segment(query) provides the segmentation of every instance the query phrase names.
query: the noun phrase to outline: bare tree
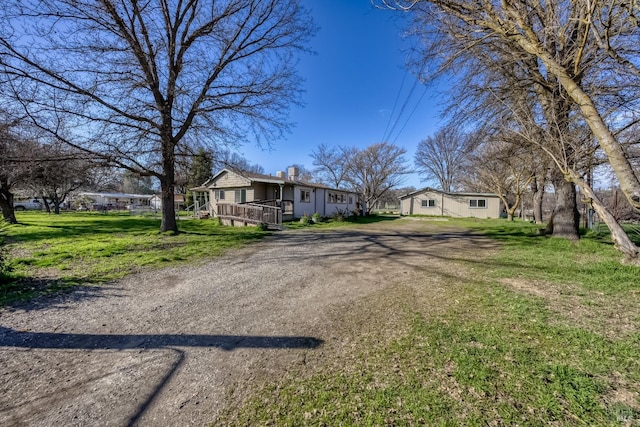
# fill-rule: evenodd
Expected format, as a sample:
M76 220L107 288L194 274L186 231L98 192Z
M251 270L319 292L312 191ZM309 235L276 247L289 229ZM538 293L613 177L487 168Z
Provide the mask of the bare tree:
M72 192L86 185L90 178L90 172L93 167L90 159L84 158L85 154L58 144L41 144L31 153L32 159L29 165L28 173L24 178L24 184L41 197L48 213L53 206L54 214L59 214L61 206Z
M493 141L480 146L474 153L471 168L475 173L475 181L479 186L478 190L489 191L498 195L505 207L509 221L513 221L516 210L520 208L523 196L526 192L535 177L535 169L531 159L531 153L524 148L509 141Z
M441 129L434 134L421 141L418 145L414 160L416 168L424 176L423 180L430 182L437 182L440 189L446 192L452 192L459 183L460 176L464 169L467 155L476 143L474 135L461 132L458 127L451 124Z
M383 142L374 144L362 150L354 149L349 158L345 180L351 187L362 194L366 204L367 212L388 192L402 183L409 170L404 157L406 150L390 143Z
M178 231L174 209L175 156L192 144L236 144L252 135L259 141L277 139L289 127L287 108L300 100L299 79L295 70L296 54L306 49L306 44L315 30L308 11L297 1L259 0L198 0L141 2L134 0L42 0L35 2L6 0L0 13L4 25L0 29L0 64L7 80L0 88L4 95L11 97L35 125L70 145L100 157L111 164L144 176L153 176L159 180L162 192L162 231Z
M343 188L346 183L346 178L348 171L348 164L353 154L353 150L342 147L330 147L325 144L320 144L310 155L313 159L313 164L315 167L313 171L322 182L335 188Z
M388 209L398 210L400 206L399 198L405 195L416 191L417 189L412 186L406 186L408 187L394 188L387 192L377 201L376 205L371 207L371 209L377 209L390 210Z
M620 187L633 207L640 210L640 177L635 171L621 141L616 138L616 130L638 121L638 112L627 108L623 114L612 114L602 103L605 93L619 105L628 106L637 100L640 87L640 45L636 42L640 36L639 15L637 4L619 0L605 2L588 0L547 2L536 0L521 0L505 2L486 2L455 0L381 0L382 6L394 9L413 10L426 16L442 15L459 35L463 35L484 46L494 43L507 46L511 54L533 57L540 67L557 81L567 99L578 110L605 154L620 183ZM588 61L595 65L585 70L584 65ZM426 25L436 25L431 19Z
M440 55L439 70L460 69L458 62L474 57L483 70L488 64L513 65L504 68L518 78L519 84L512 85L523 93L537 98L535 108L518 108L517 103L509 105L515 122L524 117L532 126L521 126L513 131L531 144L535 144L552 159L564 179L556 181L556 187L566 196L556 210L554 219L576 222L575 185L591 200L594 208L609 226L615 246L634 262L638 262L640 252L594 193L587 178L589 168L581 167L580 157L591 147L593 138L607 158L627 198L636 209L640 209L640 177L634 171L631 155L623 136L625 130L637 126L639 118L636 106L640 95L639 48L637 41L640 29L637 25L637 8L621 2L562 1L558 2L520 1L504 3L431 0L423 1L383 3L387 6L416 10L418 16L425 17L419 22L445 41L459 40L460 49L453 54L437 49L426 57L434 58ZM504 95L496 94L491 84L485 84L485 93L502 101ZM584 137L580 120L589 130L592 137ZM574 230L576 227L554 227L554 236L557 230ZM590 163L595 158L592 153L586 157ZM486 78L487 74L479 72L479 79ZM495 72L494 76L506 76Z
M241 155L233 151L226 149L221 150L216 150L214 153L214 169L218 170L219 169L228 168L241 171L263 174L264 170L261 165L249 162L248 160Z
M5 222L13 224L17 223L13 206L15 188L24 182L29 173L29 167L35 147L33 142L14 133L10 124L5 124L0 126L0 207Z
M114 168L97 165L89 171L89 175L87 183L82 188L83 190L91 192L117 192L122 191L123 185L123 179L121 171Z
M124 193L137 194L154 194L154 186L152 177L137 174L129 170L124 170L121 174L121 185L119 190ZM176 178L176 183L178 182Z

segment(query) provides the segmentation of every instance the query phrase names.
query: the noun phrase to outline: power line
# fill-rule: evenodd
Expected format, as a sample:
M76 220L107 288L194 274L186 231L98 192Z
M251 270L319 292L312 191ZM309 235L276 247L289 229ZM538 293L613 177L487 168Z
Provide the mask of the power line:
M389 118L382 137L381 141L385 141L385 138L393 117L397 104L398 101L402 92L402 88L403 88L406 77L408 73L407 69L405 69L405 72L396 96Z
M393 143L395 143L405 128L415 112L416 111L427 92L427 87L425 86L424 90L413 109L407 118L407 119L393 141Z
M409 92L409 93L406 98L390 131L389 132L387 137L382 139L384 140L383 141L390 139L406 107L410 100L417 85L418 81L418 79L416 79Z

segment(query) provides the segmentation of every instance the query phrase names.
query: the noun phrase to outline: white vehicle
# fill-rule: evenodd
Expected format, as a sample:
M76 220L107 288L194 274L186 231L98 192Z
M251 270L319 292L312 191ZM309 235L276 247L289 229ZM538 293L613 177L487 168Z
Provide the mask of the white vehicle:
M41 210L42 206L41 202L37 199L28 199L30 200L18 201L14 201L13 206L15 211L34 210Z

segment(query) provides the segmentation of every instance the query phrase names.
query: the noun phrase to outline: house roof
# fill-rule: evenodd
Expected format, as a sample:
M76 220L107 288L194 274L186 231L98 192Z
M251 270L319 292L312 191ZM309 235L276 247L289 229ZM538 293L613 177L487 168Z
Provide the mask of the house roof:
M92 197L116 198L121 199L119 198L127 199L125 198L132 199L130 198L145 199L151 199L154 195L144 194L139 194L117 193L101 193L85 192L81 192L77 195Z
M444 191L428 187L411 192L399 197L400 201L405 199L422 193L429 192L433 192L446 195L453 196L460 196L483 197L499 197L497 194L493 193L469 192L444 192Z

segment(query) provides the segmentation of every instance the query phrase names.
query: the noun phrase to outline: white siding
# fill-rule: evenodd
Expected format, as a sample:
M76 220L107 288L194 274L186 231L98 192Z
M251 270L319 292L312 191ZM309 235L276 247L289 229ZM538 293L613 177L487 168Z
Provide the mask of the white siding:
M313 188L309 187L300 186L296 185L294 192L294 217L298 218L305 215L312 216L316 211L316 206L315 193ZM309 195L308 201L303 201L301 196L302 191Z
M325 198L326 204L326 216L331 216L335 214L339 211L347 214L347 216L351 216L356 208L358 200L357 195L354 193L344 191L326 190ZM334 197L331 195L337 195L341 198L339 201ZM342 197L344 197L344 202L342 201Z
M454 194L447 194L429 190L423 191L401 199L401 213L404 215L430 215L456 217L499 218L501 206L500 199L495 195L466 193ZM470 200L484 200L486 204L484 207L470 207ZM429 206L429 200L433 200L436 206Z
M235 173L229 171L225 171L215 178L212 184L213 185L218 188L229 188L246 187L250 186L250 181L247 179Z

